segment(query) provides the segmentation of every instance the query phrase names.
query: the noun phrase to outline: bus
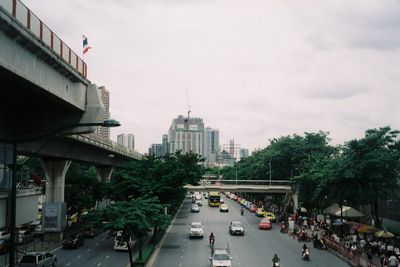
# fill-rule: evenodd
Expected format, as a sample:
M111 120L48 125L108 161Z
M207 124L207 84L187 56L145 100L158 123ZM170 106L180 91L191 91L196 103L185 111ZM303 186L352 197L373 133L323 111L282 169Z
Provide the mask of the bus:
M220 196L219 192L210 192L208 195L208 203L210 207L219 207L220 205Z

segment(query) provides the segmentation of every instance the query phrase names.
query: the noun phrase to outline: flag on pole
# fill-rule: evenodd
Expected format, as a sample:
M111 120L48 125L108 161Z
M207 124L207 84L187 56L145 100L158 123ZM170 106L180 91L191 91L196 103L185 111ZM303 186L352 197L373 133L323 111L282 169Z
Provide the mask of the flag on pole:
M83 37L83 54L84 54L90 50L88 49L90 49L92 48L88 45L88 41L86 36L84 34Z

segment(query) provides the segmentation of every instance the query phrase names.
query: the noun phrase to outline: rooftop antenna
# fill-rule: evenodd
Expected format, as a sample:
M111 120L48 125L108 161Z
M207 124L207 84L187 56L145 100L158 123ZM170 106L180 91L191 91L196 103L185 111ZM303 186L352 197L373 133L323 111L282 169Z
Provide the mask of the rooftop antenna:
M189 120L190 118L191 108L190 104L189 99L188 87L186 83L185 87L186 86L187 103L188 107L188 112L187 112L188 114L187 119Z

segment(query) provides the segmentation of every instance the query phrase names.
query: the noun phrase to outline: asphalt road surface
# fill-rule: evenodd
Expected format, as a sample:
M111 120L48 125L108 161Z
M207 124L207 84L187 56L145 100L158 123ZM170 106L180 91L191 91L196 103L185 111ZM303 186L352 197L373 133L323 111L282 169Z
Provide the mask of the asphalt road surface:
M311 267L340 267L350 266L335 255L327 251L314 249L311 242L307 244L310 248L311 260L307 261L302 260L301 255L301 249L303 244L285 234L280 233L278 223L273 223L273 230L259 230L258 227L259 218L246 210L244 216L240 216L240 205L232 200L224 198L229 207L229 213L221 213L218 208L212 208L207 205L207 200L203 198L203 205L200 209L200 213L190 213L191 203L190 199L186 199L183 204L169 233L161 247L152 267L203 267L210 266L210 251L208 237L212 231L216 237L215 244L215 248L225 248L229 245L230 251L233 258L232 266L255 267L272 266L272 259L275 252L281 258L281 267L293 266L300 267L304 266ZM196 221L202 222L205 227L205 234L203 239L189 239L187 234L189 223ZM234 220L241 221L245 227L245 236L231 236L228 231L228 224Z
M103 233L91 239L85 239L84 245L76 249L67 249L59 248L54 252L57 256L57 266L68 267L66 266L77 267L125 267L129 264L129 259L128 252L122 251L114 251L113 247L114 243L114 237L108 237L108 233Z

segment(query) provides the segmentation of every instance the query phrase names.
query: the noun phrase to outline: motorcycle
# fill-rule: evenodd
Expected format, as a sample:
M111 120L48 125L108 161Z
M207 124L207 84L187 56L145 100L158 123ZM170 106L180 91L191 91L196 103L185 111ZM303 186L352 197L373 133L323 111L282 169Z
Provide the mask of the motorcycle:
M308 261L310 260L310 253L308 249L304 249L306 250L303 250L302 255L302 259Z
M280 267L280 262L273 262L273 267Z
M281 233L288 233L288 230L285 224L282 224L280 230Z
M313 244L314 248L318 248L324 250L328 249L327 248L323 240L318 238L317 238L313 240Z
M245 215L244 214L244 210L245 209L241 208L241 216Z

